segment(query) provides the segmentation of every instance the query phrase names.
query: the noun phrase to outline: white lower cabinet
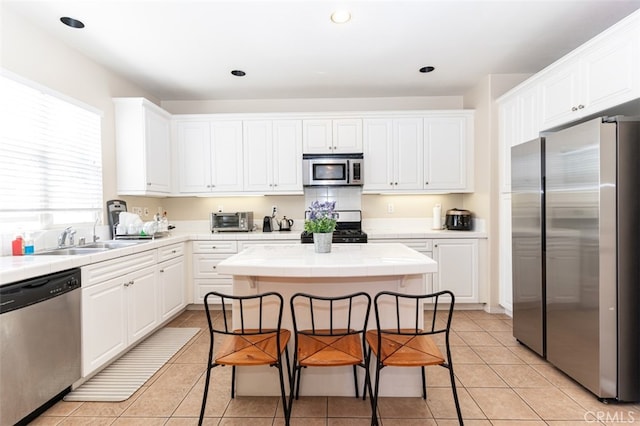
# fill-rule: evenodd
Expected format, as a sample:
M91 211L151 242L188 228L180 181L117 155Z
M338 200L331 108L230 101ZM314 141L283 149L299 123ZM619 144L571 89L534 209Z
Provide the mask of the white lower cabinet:
M212 241L208 240L206 241L192 241L192 261L194 284L194 298L193 302L199 304L204 303L204 297L208 292L215 291L228 294L232 293L232 275L219 274L216 270L218 263L238 252L238 244L236 240ZM219 303L221 300L209 299L215 303Z
M158 284L160 295L160 309L161 321L167 320L182 310L186 303L185 286L184 247L184 242L158 249Z
M158 297L156 282L156 250L151 250L146 252L94 264L82 268L82 376L87 377L156 327L159 323Z
M88 265L82 268L82 377L87 377L101 368L154 331L185 307L184 242L167 246Z
M453 292L456 298L456 303L475 303L479 302L478 242L476 239L433 239L433 257L438 263L438 271L434 276L433 291L449 290Z

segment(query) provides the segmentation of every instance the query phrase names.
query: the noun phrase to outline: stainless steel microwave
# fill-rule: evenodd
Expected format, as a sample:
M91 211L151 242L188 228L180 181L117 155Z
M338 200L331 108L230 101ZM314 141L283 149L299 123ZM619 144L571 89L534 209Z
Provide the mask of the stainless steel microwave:
M303 154L303 186L362 186L364 182L363 177L364 168L363 163L363 154Z
M253 230L253 212L231 212L227 213L219 212L215 212L210 215L211 232L247 232Z

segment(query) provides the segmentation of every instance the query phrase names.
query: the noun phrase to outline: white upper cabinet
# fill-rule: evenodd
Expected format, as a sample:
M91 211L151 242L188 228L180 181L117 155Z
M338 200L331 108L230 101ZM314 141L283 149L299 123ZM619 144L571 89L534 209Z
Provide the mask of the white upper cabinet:
M640 97L640 14L634 20L629 20L602 34L576 53L560 61L545 71L539 82L541 106L541 130L547 130L605 110Z
M117 169L117 194L124 195L167 196L171 193L170 134L170 114L154 104L143 98L115 98L116 157Z
M242 154L242 120L222 120L220 121L177 121L176 126L178 153L179 192L183 194L211 193L220 192L239 192L243 191Z
M323 153L359 153L363 151L362 132L362 120L359 118L346 118L344 119L313 119L303 120L303 151L306 154Z
M302 193L302 120L256 120L244 122L243 142L244 146L244 190L248 192L269 193Z
M422 189L423 127L422 118L407 118L389 119L383 118L381 119L364 119L364 182L363 191L384 192L392 192L404 190L414 190Z
M471 190L470 183L473 173L473 144L469 143L473 130L472 115L453 115L424 118L424 190L439 190L462 192Z
M472 191L473 165L473 112L463 111L429 116L364 119L364 137L365 181L363 192L403 192L407 193L452 192L458 193Z

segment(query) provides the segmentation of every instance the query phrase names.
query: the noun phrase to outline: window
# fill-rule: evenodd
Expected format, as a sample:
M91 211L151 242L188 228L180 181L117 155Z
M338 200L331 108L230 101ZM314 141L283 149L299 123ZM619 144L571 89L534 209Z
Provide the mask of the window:
M101 113L76 101L3 71L0 77L0 152L0 230L13 231L20 228L32 230L52 228L70 224L93 223L102 209Z

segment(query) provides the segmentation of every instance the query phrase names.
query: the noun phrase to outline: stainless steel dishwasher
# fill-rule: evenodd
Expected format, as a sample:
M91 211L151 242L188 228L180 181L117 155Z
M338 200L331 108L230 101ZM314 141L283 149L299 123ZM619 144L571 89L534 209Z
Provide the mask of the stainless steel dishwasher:
M81 286L80 269L76 268L5 285L0 288L0 400L2 404L0 426L24 423L69 390L70 386L81 377Z

